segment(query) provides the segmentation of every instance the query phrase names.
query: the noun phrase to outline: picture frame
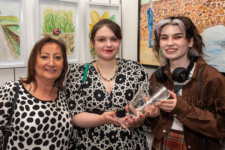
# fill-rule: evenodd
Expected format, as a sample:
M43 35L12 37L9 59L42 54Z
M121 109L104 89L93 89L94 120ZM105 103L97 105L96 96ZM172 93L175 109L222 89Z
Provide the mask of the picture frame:
M149 66L154 68L158 68L156 67L160 66L161 60L162 58L154 51L153 50L153 40L154 18L155 17L151 16L151 11L149 5L149 4L151 0L138 0L138 53L138 57L137 59L139 63L145 66ZM151 29L151 35L149 35L150 31ZM152 26L148 26L149 23ZM146 13L149 12L149 15ZM152 38L149 38L150 37Z
M36 26L37 24L36 31L36 37L37 41L43 37L48 36L50 36L56 39L62 40L65 42L67 49L67 55L68 63L71 64L78 62L79 62L79 12L80 2L77 0L37 0L36 3Z
M90 41L90 35L91 29L99 20L104 19L109 19L115 22L120 26L121 26L121 6L120 4L102 3L90 2L86 2L86 40L87 42L86 47L87 45L86 52L86 62L89 62L94 60L98 58L97 57L94 50L91 48ZM118 54L117 57L121 57L122 51L120 45L120 49ZM95 22L92 22L92 20L95 20Z
M205 46L203 50L204 54L203 57L208 64L214 67L218 70L223 74L225 73L225 34L224 36L225 30L225 17L224 10L220 7L225 5L225 2L222 0L218 0L215 6L214 1L208 1L203 3L197 2L197 4L194 0L186 1L182 1L176 0L172 1L150 0L139 0L139 15L138 19L139 23L138 29L139 33L138 42L138 55L139 53L138 59L141 64L157 66L159 65L152 63L155 62L155 58L147 55L152 52L151 48L143 48L145 44L149 44L148 38L149 34L148 16L147 12L150 7L153 14L153 25L152 29L154 32L155 25L158 21L171 16L185 16L191 19L197 28L203 39ZM154 38L152 34L151 40L152 44L154 44L153 40ZM152 53L153 56L157 54ZM198 11L195 11L197 7Z
M0 0L0 40L0 54L1 52L0 59L0 68L10 68L21 67L25 67L27 62L26 55L27 51L26 44L26 28L25 7L25 0Z

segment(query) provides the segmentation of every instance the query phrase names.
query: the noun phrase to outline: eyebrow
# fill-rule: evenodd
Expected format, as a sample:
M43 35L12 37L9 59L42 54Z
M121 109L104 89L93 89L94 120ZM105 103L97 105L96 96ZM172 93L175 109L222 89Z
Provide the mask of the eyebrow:
M48 52L42 52L39 54L45 54L50 55ZM62 53L55 53L52 55L58 55L58 54L62 55Z
M109 37L107 36L96 36L96 38L107 38ZM116 38L114 37L118 38L116 36L112 36L108 38Z
M173 36L179 35L183 35L183 33L175 33L177 34L173 34ZM160 36L169 36L166 34L160 34Z

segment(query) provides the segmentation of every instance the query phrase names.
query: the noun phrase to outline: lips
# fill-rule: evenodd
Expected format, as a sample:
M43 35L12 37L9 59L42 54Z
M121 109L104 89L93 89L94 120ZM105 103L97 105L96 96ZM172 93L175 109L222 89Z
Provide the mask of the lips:
M44 69L47 71L53 72L57 70L54 69Z
M174 48L169 48L171 49L166 49L167 54L168 53L172 53L176 52L176 49Z
M114 50L103 50L106 52L112 52Z

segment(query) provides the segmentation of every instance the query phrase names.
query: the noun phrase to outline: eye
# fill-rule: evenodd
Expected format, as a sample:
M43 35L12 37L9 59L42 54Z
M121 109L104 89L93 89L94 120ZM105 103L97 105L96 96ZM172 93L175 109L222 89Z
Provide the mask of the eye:
M119 39L115 37L110 39L112 40L110 41L117 41Z
M55 59L57 60L61 60L62 57L60 56L56 56Z
M44 55L40 57L43 59L47 59L48 57L49 56L44 56Z
M98 41L100 42L104 42L105 40L105 38L99 38Z
M165 40L169 38L165 36L161 36L160 39L161 40Z
M179 36L175 36L174 39L179 39L184 37L181 35L177 35Z

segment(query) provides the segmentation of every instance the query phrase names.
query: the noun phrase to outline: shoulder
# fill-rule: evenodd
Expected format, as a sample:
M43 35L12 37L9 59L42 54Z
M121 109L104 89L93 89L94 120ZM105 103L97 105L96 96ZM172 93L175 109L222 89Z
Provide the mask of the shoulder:
M82 64L76 63L77 64L72 64L69 70L72 71L80 70L81 69L85 67L85 64L83 62Z
M0 87L2 88L0 89L14 89L12 88L16 87L17 83L18 85L21 84L19 81L8 81Z
M121 59L120 62L124 67L129 67L135 69L145 68L140 64L141 63L131 60Z
M83 73L83 71L85 68L85 64L81 64L77 63L72 65L71 66L67 74L67 77L71 75L73 76L77 74L80 74L82 71Z
M213 66L207 65L205 69L206 73L206 77L209 79L214 80L212 81L220 80L218 81L223 80L224 82L225 78L221 72L220 72L215 68Z
M19 85L20 87L21 83L18 81L9 81L7 82L3 85L0 87L0 97L9 97L7 96L12 97L16 91L16 86Z

